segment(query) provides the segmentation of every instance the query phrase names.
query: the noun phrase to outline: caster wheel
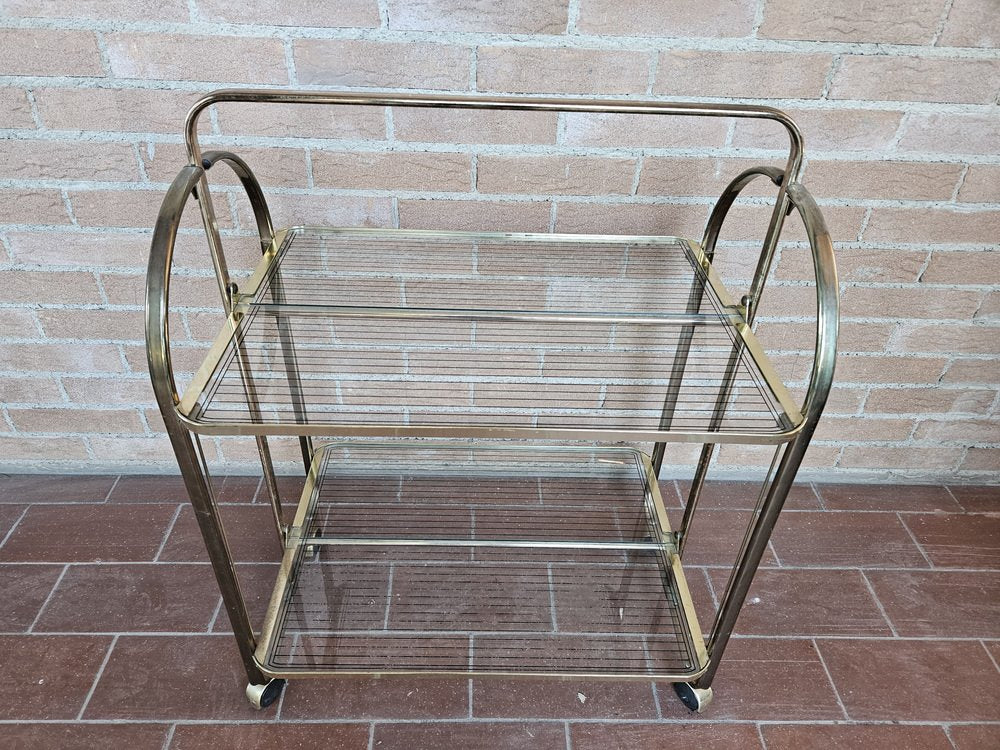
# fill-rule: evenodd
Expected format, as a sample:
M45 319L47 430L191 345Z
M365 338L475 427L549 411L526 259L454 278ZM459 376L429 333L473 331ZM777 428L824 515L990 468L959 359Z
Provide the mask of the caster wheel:
M248 699L253 706L258 709L266 708L275 702L281 694L283 688L285 684L285 680L281 679L271 679L264 685L248 684L245 692Z
M674 689L683 704L691 710L700 713L709 705L712 699L713 695L711 688L697 688L688 683L674 683Z

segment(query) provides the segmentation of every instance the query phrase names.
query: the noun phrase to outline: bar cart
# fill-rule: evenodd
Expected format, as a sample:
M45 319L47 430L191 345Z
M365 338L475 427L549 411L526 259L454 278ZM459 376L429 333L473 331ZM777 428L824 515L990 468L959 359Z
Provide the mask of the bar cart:
M188 161L167 191L154 230L147 282L146 333L151 382L212 563L248 678L247 696L258 709L274 702L288 678L376 675L555 676L669 681L687 707L700 712L711 700L711 685L758 564L826 401L833 375L838 325L838 287L831 241L816 203L799 181L803 140L791 119L773 108L741 105L266 90L222 90L203 97L187 116ZM676 237L375 229L299 226L275 230L261 187L246 162L234 153L199 148L198 119L212 103L340 105L766 119L783 125L791 141L786 166L745 169L724 188L700 241ZM727 443L774 445L774 457L708 636L699 625L680 563L715 446ZM254 436L284 554L263 625L252 623L222 525L200 439L202 435ZM785 217L794 210L802 217L811 250L817 299L815 352L804 402L794 401L755 336L752 326ZM178 393L169 344L170 276L181 213L192 195L197 199L226 315L217 338L185 392ZM761 177L776 185L776 197L748 295L732 300L712 265L720 229L732 204L750 182ZM263 259L240 287L230 277L206 175L221 164L235 171L252 204ZM666 451L676 442L702 444L679 530L671 531L657 481ZM292 519L283 515L267 436L298 437L308 480ZM650 455L629 445L653 443Z

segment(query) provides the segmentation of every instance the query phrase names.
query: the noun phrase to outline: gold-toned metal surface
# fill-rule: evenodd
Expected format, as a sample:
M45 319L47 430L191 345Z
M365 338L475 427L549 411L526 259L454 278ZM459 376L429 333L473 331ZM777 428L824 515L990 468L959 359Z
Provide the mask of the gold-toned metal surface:
M272 677L375 674L540 675L676 680L694 680L707 666L706 651L672 541L667 518L648 458L632 449L498 446L429 446L425 443L337 443L319 447L291 532L256 654L263 671Z

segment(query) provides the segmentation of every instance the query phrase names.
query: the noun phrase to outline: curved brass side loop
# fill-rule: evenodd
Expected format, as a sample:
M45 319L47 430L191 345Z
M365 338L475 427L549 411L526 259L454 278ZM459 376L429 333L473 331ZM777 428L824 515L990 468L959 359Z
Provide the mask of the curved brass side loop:
M201 159L202 168L207 171L220 161L226 163L238 177L250 201L259 233L262 252L266 251L270 245L274 235L274 228L264 194L257 179L248 165L242 158L231 152L219 150L205 151Z
M162 413L169 413L179 401L170 357L168 312L170 273L178 228L186 203L204 174L204 170L200 166L190 165L183 168L175 178L163 199L157 218L152 238L147 273L145 308L145 329L147 345L147 359L154 392Z
M770 179L775 185L780 187L785 177L785 172L779 168L767 166L756 166L743 171L727 185L715 205L707 223L702 242L703 251L710 262L714 256L715 246L724 221L731 207L743 189L751 182L759 176L764 176Z
M816 422L826 403L832 383L836 363L837 343L839 324L839 285L833 245L822 214L809 192L799 183L790 183L786 188L790 201L799 213L805 227L812 255L817 293L817 327L814 360L802 412L807 424Z

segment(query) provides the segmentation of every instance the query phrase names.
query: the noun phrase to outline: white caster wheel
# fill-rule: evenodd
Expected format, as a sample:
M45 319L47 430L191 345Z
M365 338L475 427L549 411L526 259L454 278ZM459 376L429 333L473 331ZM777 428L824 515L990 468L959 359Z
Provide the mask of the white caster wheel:
M711 703L713 695L712 688L697 688L688 683L679 682L674 684L675 691L683 704L691 710L700 713Z
M246 695L251 704L257 709L261 709L266 708L275 702L280 695L285 684L285 680L281 679L271 679L264 685L248 684L246 690Z

